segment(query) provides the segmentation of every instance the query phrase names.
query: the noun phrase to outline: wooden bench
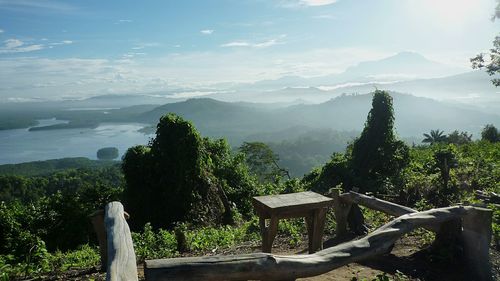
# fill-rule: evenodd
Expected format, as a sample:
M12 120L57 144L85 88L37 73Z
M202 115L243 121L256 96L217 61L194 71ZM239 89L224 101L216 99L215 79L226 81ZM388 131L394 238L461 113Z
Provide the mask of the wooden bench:
M262 251L266 253L271 253L272 245L277 232L278 223L279 219L304 217L306 222L309 241L309 253L313 253L322 249L322 237L324 229L327 210L333 203L333 199L329 198L317 193L308 191L296 193L276 195L253 197L253 205L259 217L262 239ZM266 219L270 219L268 225L266 225Z

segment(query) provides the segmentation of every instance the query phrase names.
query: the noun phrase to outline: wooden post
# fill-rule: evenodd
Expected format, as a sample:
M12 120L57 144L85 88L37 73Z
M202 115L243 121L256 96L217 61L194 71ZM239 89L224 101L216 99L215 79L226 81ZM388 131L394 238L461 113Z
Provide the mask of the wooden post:
M98 240L101 262L101 270L102 272L106 271L107 257L107 245L106 232L104 224L104 210L99 210L90 215L90 216L92 224Z
M491 227L493 210L477 207L472 209L463 217L462 224L463 228L462 235L464 246L464 255L470 269L473 274L474 280L487 281L493 280L489 258L489 248L491 240L492 231Z
M123 206L120 202L109 202L105 208L105 216L104 223L106 228L107 238L107 272L106 281L130 281L138 280L136 259L131 236L130 230L126 221Z
M347 218L351 207L351 203L345 202L340 196L340 189L337 188L333 189L331 194L333 199L333 205L336 222L336 237L341 238L346 237L348 233L347 226Z

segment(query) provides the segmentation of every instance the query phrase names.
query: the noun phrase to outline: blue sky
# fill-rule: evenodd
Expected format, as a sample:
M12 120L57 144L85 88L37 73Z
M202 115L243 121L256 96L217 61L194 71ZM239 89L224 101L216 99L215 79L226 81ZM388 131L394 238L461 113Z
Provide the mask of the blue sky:
M466 68L470 57L489 48L493 38L498 32L498 23L490 20L495 4L494 0L312 0L156 1L109 1L95 0L73 1L37 0L0 0L0 100L42 99L93 96L98 94L152 92L183 87L204 87L213 83L252 81L277 78L284 75L317 76L337 73L361 61L378 59L403 51L416 51L435 61Z

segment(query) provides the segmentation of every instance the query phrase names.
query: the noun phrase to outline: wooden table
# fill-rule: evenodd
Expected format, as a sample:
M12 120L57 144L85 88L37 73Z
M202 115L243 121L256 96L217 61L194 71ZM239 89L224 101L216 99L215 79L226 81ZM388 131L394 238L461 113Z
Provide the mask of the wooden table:
M327 209L333 204L333 199L329 198L317 193L308 191L308 192L253 197L253 205L259 217L262 239L263 239L262 248L263 252L271 253L272 245L277 232L278 223L279 219L304 217L306 222L309 241L309 254L322 249L322 238L325 222ZM266 227L266 219L270 220Z

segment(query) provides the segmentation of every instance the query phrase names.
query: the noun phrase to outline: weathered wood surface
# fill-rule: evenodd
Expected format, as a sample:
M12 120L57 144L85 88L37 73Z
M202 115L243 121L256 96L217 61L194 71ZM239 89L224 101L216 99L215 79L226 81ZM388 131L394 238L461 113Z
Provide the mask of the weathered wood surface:
M107 235L107 272L106 281L119 281L138 280L136 260L130 230L126 221L123 206L120 202L109 202L105 208L105 217L104 221Z
M387 201L371 196L369 196L352 191L338 195L339 199L338 200L344 204L356 204L364 206L377 211L383 212L390 215L398 217L407 214L413 213L417 213L418 211L414 209L394 203ZM440 229L438 225L433 225L431 224L424 227L429 230L436 232ZM347 232L347 230L341 230L341 234ZM338 214L342 215L343 210ZM344 218L340 217L341 222ZM335 193L331 194L334 195Z
M414 229L432 224L437 224L463 217L472 212L478 212L487 217L488 210L474 207L455 206L446 208L434 209L422 212L407 214L397 218L361 239L341 244L318 252L314 254L290 256L275 255L262 253L231 256L221 256L152 260L146 260L144 270L147 281L168 280L291 280L319 275L350 263L374 257L388 252L397 239ZM477 265L488 264L488 260L476 260ZM482 274L478 280L490 280L487 274ZM480 259L487 258L479 254ZM470 246L472 252L474 247Z
M304 217L307 225L309 241L309 254L322 249L322 238L326 217L327 208L333 204L333 199L314 192L301 192L297 193L274 195L253 197L253 204L258 215L262 239L262 252L271 253L272 248L272 244L275 238L277 231L279 219L286 218L295 218ZM266 219L269 219L269 223L266 226Z
M355 192L351 191L340 195L341 200L344 200L352 204L352 203L368 207L368 208L386 213L390 215L396 216L401 216L406 214L419 212L417 210L404 206L400 205L387 201L379 199L375 197L362 194Z
M285 194L253 197L253 205L261 217L270 218L273 214L280 218L287 217L298 212L302 214L307 211L330 206L333 204L333 200L330 198L314 192L309 191L303 192Z

